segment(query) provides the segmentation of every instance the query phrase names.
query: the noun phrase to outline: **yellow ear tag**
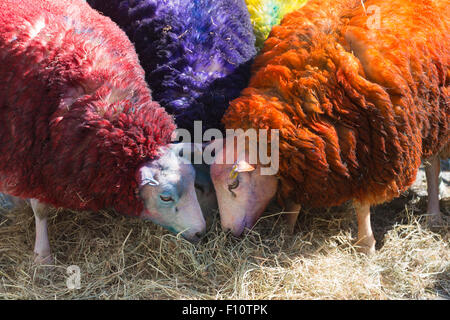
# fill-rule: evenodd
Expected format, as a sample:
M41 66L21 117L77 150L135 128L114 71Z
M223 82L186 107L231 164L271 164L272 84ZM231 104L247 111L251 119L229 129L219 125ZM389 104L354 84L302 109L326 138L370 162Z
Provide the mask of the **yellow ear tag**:
M229 179L235 180L238 176L239 172L238 171L238 166L236 163L232 168L232 169L229 176L231 178Z

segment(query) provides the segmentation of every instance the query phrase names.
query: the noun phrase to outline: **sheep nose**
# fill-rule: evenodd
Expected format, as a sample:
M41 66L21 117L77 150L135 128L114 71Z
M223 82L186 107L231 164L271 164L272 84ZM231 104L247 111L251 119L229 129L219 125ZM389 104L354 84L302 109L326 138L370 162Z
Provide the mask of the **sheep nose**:
M206 232L207 231L203 231L195 233L195 235L199 240L201 239L205 236Z
M207 231L198 231L200 232L196 232L190 235L183 235L185 239L194 244L198 244L203 237L205 236L206 232Z

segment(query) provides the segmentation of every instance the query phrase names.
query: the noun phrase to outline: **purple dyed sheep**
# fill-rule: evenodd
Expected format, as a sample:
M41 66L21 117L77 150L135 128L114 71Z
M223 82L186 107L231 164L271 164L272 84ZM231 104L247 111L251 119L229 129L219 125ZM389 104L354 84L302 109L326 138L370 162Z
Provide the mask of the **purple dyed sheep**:
M255 46L255 39L249 14L244 0L107 0L87 0L90 5L112 19L125 31L135 46L154 97L167 111L175 116L178 127L187 129L193 132L193 121L198 120L203 121L203 129L214 128L223 128L220 122L230 100L238 97L242 89L246 87L249 79L251 62L256 53Z

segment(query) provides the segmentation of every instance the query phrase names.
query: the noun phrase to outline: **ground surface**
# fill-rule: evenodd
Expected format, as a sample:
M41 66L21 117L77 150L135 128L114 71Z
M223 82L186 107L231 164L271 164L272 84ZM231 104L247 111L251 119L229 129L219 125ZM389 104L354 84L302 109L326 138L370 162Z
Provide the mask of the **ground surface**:
M355 217L349 205L325 210L306 210L300 215L294 235L287 234L283 218L276 208L271 208L271 213L260 220L252 232L242 239L237 239L221 231L218 219L214 218L207 236L201 244L194 246L150 223L122 217L110 212L80 213L61 211L54 212L49 223L49 234L55 260L55 266L37 266L33 265L34 220L30 207L4 212L0 218L0 299L402 299L450 299L450 230L448 222L450 214L450 167L443 166L441 207L448 224L434 231L426 228L423 215L426 210L426 184L421 173L412 189L396 201L373 208L372 223L377 243L377 252L371 258L358 254L352 244L356 235ZM76 265L80 270L80 289L68 289L67 266Z

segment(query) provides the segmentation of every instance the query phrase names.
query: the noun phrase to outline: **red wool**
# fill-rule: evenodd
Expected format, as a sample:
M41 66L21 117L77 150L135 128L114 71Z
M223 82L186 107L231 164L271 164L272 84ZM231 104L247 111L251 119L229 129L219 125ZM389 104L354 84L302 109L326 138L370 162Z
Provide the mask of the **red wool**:
M144 78L144 74L132 45L124 33L108 18L102 16L92 9L82 0L37 1L33 0L1 0L0 5L0 191L24 198L35 198L50 205L78 210L95 210L113 208L124 214L133 215L140 214L143 204L136 194L137 183L135 173L140 165L155 158L160 147L169 143L175 127L173 120L152 98Z

